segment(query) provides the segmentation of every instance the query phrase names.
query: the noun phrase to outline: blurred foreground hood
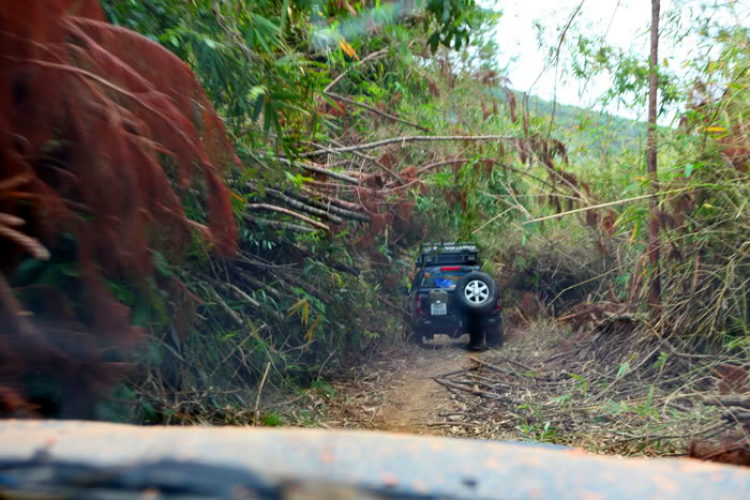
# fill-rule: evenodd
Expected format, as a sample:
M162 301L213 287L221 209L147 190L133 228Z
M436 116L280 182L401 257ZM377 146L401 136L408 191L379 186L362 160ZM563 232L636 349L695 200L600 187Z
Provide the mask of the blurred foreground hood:
M145 498L135 492L162 492L157 498L349 498L578 499L672 498L691 499L750 498L750 469L684 459L630 459L593 455L577 450L526 443L497 442L405 435L366 431L224 427L142 427L92 422L0 420L0 498L21 498L7 492L36 490L57 495L48 498L132 498Z

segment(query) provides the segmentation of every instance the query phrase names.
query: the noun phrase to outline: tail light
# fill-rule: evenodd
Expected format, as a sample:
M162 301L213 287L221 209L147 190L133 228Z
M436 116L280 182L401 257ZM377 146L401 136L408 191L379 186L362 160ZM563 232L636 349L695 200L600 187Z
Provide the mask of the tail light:
M493 314L499 314L499 313L501 310L502 309L501 298L498 296L495 309L493 310Z
M416 299L416 311L418 315L423 315L422 302L422 296L417 294Z

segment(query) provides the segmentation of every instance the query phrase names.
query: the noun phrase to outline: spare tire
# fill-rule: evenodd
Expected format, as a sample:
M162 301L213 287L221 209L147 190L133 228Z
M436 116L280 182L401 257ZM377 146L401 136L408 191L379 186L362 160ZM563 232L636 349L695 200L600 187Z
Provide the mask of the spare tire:
M496 306L497 292L497 286L493 278L485 273L474 271L463 276L456 286L456 296L460 305L469 313L478 314L488 313Z

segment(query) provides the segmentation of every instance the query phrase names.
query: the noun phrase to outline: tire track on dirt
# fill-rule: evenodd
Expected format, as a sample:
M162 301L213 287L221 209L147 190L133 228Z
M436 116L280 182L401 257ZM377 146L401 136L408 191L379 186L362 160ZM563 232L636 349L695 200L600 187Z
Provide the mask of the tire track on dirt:
M467 351L464 344L445 342L436 339L434 344L430 343L420 347L414 346L407 351L407 358L403 368L394 377L394 385L388 388L384 396L384 403L377 415L373 420L373 429L398 433L442 435L446 429L430 425L442 420L438 416L441 411L447 411L451 405L451 394L433 380L435 376L462 369L470 365L470 356L477 357L480 353Z

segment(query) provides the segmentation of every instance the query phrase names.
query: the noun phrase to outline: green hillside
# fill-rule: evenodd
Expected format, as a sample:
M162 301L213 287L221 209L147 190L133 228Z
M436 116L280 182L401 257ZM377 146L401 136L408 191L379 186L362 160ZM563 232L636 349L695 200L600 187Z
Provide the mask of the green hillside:
M539 119L548 120L553 116L554 123L553 134L564 135L559 138L568 144L580 154L582 149L588 148L590 155L613 154L619 153L626 149L640 148L646 135L646 128L645 123L613 115L608 113L566 104L554 103L536 96L528 96L528 106L530 115ZM499 88L489 92L499 101L507 102L507 96L504 89ZM524 93L513 89L516 100L519 104L524 102Z

